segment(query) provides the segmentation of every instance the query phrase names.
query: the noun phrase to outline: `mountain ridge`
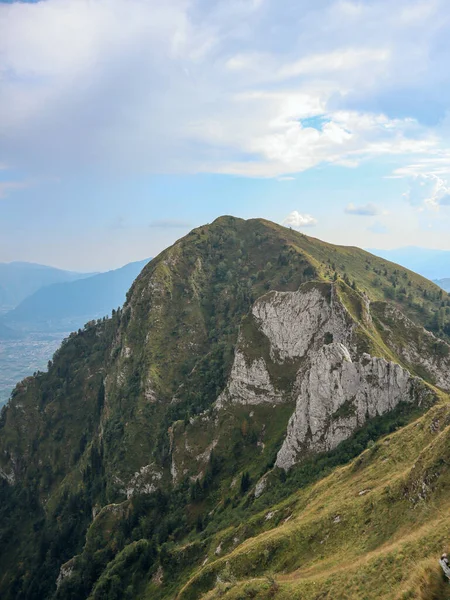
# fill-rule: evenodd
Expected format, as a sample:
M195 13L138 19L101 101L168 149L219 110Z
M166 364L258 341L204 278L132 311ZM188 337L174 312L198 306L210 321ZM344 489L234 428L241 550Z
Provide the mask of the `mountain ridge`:
M0 311L4 312L13 308L25 298L43 286L60 281L67 281L81 279L91 274L73 272L35 263L16 261L8 263L0 263Z
M124 308L70 336L55 355L48 372L20 382L0 419L0 442L1 592L8 600L20 593L25 598L195 598L225 595L230 598L285 598L291 590L279 574L299 567L283 548L293 548L290 530L276 528L291 514L285 507L298 506L299 519L306 509L303 503L308 494L324 493L324 477L341 464L351 476L363 456L376 458L384 447L383 437L414 421L402 431L411 432L409 460L423 452L435 432L446 432L449 299L440 288L419 276L358 249L334 246L266 221L224 217L194 230L146 265L130 289ZM311 543L319 565L320 541L329 536L331 551L339 541L319 517L316 531L311 523L300 547ZM290 424L296 458L287 470L275 465ZM323 420L315 439L302 435L302 418L317 413ZM316 392L315 367L329 374L322 397ZM377 537L376 526L365 550L384 544L387 524ZM413 495L421 492L419 470L409 486ZM401 512L403 493L395 489L393 506ZM355 381L367 391L367 396L353 399ZM251 581L273 571L274 582ZM392 521L403 527L411 514L403 509L406 518ZM392 448L392 471L400 457L395 454L396 442ZM253 559L244 559L245 548L254 548ZM253 586L254 596L243 596L245 586ZM358 597L378 598L367 588ZM272 555L270 539L281 540ZM257 539L260 534L269 553L265 554ZM383 514L385 503L377 500L376 509ZM12 530L18 543L10 544ZM379 394L378 389L398 390ZM232 557L241 556L240 567ZM369 455L363 453L370 441Z
M110 313L112 309L122 305L130 285L150 259L130 263L119 268L73 281L56 283L42 287L26 298L17 306L3 317L4 323L14 329L35 331L60 329L64 331L81 328L87 320L98 318Z

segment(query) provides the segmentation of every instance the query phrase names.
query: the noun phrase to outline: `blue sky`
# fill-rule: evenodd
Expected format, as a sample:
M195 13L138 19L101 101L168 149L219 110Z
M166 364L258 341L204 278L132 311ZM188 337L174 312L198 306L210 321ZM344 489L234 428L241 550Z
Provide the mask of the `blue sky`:
M409 245L450 249L450 6L446 0L294 0L43 0L39 2L0 2L0 261L29 260L78 270L103 270L155 254L192 228L223 214L270 218L331 242L381 248Z

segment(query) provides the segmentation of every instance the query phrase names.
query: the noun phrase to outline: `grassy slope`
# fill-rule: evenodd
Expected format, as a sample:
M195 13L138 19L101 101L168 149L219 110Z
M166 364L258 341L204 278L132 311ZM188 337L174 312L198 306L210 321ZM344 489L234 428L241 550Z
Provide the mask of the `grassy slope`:
M388 300L395 303L411 318L417 322L424 324L429 317L429 312L436 310L442 300L447 301L447 294L431 281L405 268L375 256L357 247L333 245L286 228L268 221L258 220L284 238L286 242L309 258L312 263L317 267L322 278L331 279L336 271L342 278L346 273L351 281L355 281L359 290L366 292L373 301ZM396 290L395 296L391 298L392 290Z
M448 397L443 395L440 403L415 422L381 440L346 467L336 469L330 476L292 496L288 500L266 512L265 518L278 511L284 517L278 527L251 538L219 557L209 554L210 562L196 571L177 597L181 600L224 597L228 599L265 598L316 600L320 598L347 599L431 599L433 586L440 588L440 575L437 560L443 549L449 547L450 523L448 519L450 476L447 465L450 459L450 406ZM434 598L450 598L446 586Z

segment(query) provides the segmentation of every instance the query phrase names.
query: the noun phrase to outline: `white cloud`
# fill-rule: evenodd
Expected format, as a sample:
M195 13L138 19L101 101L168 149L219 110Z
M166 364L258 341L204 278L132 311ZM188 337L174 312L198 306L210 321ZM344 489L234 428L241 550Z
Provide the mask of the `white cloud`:
M361 216L374 216L380 214L380 210L378 206L372 203L368 203L364 205L357 205L350 203L346 206L345 211L348 215L349 214Z
M244 54L236 54L224 62L227 70L244 73L246 77L250 76L253 81L257 80L269 82L286 80L307 75L321 76L331 74L335 75L336 71L347 72L354 72L364 67L366 70L369 66L371 70L384 67L390 56L389 49L371 48L344 48L324 53L309 54L292 62L284 63L278 58L266 53L251 52Z
M296 62L282 67L277 76L282 79L307 74L326 73L340 71L353 71L357 69L373 66L372 63L385 63L389 58L389 50L385 50L365 48L347 49L342 49L329 53L311 55Z
M450 187L447 181L434 174L419 174L411 177L409 181L409 189L402 195L412 206L437 210L444 205L450 205Z
M442 144L436 144L434 148L430 148L430 151L416 158L416 161L405 166L398 167L393 171L392 178L404 178L413 179L422 176L426 177L431 175L439 177L443 177L450 176L450 150Z
M443 3L401 0L393 6L386 0L375 3L323 0L305 11L302 1L288 14L277 0L233 0L229 2L190 0L99 0L90 3L77 0L48 0L36 3L0 4L0 161L44 175L81 169L162 172L215 172L261 177L287 176L325 163L353 167L372 157L411 155L413 163L437 150L442 141L431 127L421 125L415 115L399 117L367 105L370 99L419 85L430 90L446 88L427 84L437 77L445 77L446 69L432 67L430 56L436 35L436 19L440 10L441 25L450 14ZM324 118L320 127L301 125L304 118Z
M297 229L314 226L318 223L317 219L312 216L308 214L302 214L295 210L294 209L284 220L282 224L286 227L289 227Z

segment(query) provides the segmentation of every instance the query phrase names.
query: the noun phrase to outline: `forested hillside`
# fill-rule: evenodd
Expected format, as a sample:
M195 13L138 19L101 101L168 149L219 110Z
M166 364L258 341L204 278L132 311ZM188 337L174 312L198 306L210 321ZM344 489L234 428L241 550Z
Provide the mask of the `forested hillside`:
M47 370L18 384L0 419L0 594L2 598L114 599L285 598L445 598L435 560L448 536L447 513L450 364L450 298L442 289L420 276L359 249L331 245L266 221L224 217L193 231L150 262L132 285L123 308L69 336L55 355Z

